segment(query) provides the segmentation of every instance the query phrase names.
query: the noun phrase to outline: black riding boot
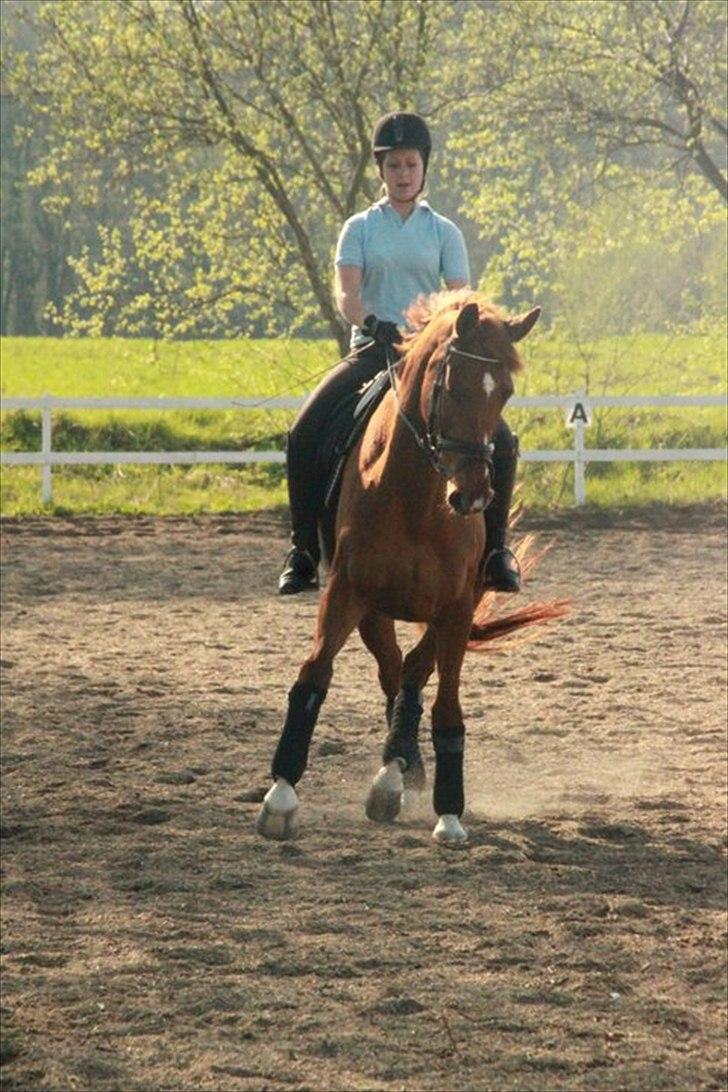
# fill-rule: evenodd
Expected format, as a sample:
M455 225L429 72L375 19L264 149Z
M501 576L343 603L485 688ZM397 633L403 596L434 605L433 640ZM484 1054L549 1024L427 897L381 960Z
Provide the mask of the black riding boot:
M288 436L287 455L288 486L292 532L292 548L287 556L278 584L280 594L289 595L318 587L318 568L320 557L318 534L318 517L323 505L323 484L319 462L319 448L321 436L340 401L355 392L363 383L368 382L387 364L383 346L376 346L355 352L338 364L308 397Z
M509 516L516 475L518 456L518 439L503 422L495 438L495 449L493 457L493 479L494 499L485 511L486 544L483 568L485 589L516 594L520 589L520 567L514 553L506 546Z
M318 538L317 516L318 506L317 500L318 482L313 459L299 456L291 449L295 446L289 433L287 452L287 468L291 519L293 530L291 536L292 547L287 556L278 583L279 595L289 595L319 588L318 569L320 557Z
M296 594L308 590L315 590L319 587L318 572L318 566L309 551L293 546L286 557L284 567L279 578L278 585L279 594L284 595Z

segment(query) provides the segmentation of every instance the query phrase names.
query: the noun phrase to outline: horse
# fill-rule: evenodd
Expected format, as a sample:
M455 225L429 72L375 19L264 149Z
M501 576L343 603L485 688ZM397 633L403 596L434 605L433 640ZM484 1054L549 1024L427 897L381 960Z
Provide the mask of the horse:
M320 602L313 647L288 695L288 710L272 764L273 785L265 796L255 824L259 835L281 841L297 835L299 802L295 787L306 769L311 738L332 677L334 659L356 627L378 666L379 681L386 699L387 734L380 767L364 805L369 820L392 823L400 812L405 788L423 789L426 775L418 739L424 685L437 667L437 691L431 713L435 764L433 800L437 821L432 837L439 844L455 847L468 843L461 820L465 805L463 767L465 727L459 697L460 674L466 648L566 613L563 601L532 605L491 621L480 621L483 607L494 593L484 593L481 562L486 544L483 511L493 496L491 438L523 364L515 347L539 319L540 307L510 318L469 289L419 300L406 315L414 329L398 346L402 354L396 365L389 361L391 386L370 419L344 466L335 520L319 522L330 570ZM420 623L421 637L404 659L395 634L395 619Z

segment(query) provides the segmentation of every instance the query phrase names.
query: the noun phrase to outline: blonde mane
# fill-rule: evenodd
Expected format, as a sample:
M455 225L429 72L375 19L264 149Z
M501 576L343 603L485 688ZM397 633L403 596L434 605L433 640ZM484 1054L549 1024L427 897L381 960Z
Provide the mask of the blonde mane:
M523 365L503 326L507 316L504 311L492 303L482 294L470 288L446 290L426 296L420 295L404 314L411 331L403 338L405 354L410 358L422 359L440 343L452 336L457 316L465 305L475 303L478 307L481 322L490 319L494 320L493 335L504 358L512 371L520 371Z

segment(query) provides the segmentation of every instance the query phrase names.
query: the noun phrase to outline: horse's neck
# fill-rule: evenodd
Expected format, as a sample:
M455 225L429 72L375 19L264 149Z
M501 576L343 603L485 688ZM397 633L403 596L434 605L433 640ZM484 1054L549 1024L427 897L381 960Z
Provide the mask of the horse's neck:
M392 395L392 412L391 431L381 476L382 485L391 486L392 493L413 512L420 513L423 519L427 518L432 507L442 501L443 479L434 469L418 446L409 424L402 418L404 413L420 437L424 437L426 428L421 409L422 391L426 373L426 365L422 364L417 368L408 369L398 382L397 389Z

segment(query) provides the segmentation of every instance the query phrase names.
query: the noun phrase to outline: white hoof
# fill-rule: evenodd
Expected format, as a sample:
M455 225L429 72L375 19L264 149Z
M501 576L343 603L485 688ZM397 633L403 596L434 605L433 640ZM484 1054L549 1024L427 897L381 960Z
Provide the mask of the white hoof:
M451 847L461 847L468 843L468 834L462 826L458 817L454 815L441 815L432 834L433 839L439 844Z
M396 759L381 767L373 782L365 804L366 815L370 820L381 823L392 823L397 817L401 809L404 790L404 783L400 764Z
M262 806L256 821L256 832L267 839L276 840L289 840L295 837L298 831L298 799L294 789L285 779L279 777L264 798Z

